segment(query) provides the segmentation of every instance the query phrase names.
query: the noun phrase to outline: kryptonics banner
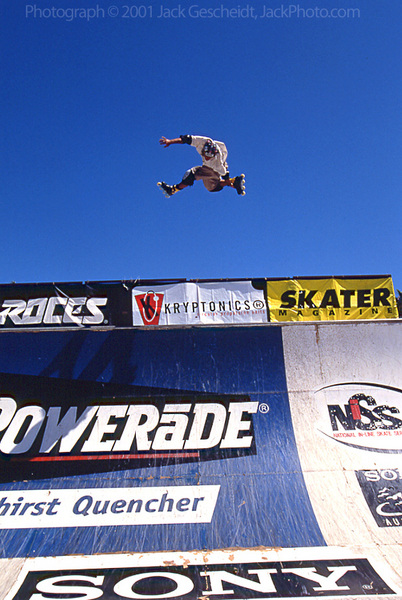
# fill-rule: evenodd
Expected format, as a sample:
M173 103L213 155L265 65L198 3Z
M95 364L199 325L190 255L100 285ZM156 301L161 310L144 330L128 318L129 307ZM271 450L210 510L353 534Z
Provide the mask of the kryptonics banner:
M250 280L241 282L184 283L162 286L134 287L133 292L133 325L143 325L147 326L215 324L236 323L267 323L267 312L263 289L256 289Z
M303 321L398 318L398 314L394 290L391 276L375 278L342 278L292 279L272 281L267 281L267 291L270 321Z

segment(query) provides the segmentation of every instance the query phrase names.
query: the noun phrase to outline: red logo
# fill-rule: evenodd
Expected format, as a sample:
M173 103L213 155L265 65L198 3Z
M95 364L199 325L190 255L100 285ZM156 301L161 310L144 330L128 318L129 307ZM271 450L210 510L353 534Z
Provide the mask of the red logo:
M144 325L158 325L162 307L163 299L163 293L156 293L150 289L147 293L143 294L136 295L135 298L143 321Z

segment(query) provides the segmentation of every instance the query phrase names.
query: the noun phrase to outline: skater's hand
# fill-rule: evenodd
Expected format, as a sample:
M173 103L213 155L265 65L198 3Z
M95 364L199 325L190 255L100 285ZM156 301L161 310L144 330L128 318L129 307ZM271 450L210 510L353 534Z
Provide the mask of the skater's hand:
M165 137L163 135L159 141L160 145L161 145L167 148L171 144L171 140L170 140Z

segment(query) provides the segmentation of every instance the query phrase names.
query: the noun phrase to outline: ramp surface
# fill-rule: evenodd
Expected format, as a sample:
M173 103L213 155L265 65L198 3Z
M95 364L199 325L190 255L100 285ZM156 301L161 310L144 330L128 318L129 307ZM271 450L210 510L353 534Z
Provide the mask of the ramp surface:
M313 596L378 597L401 598L402 456L402 322L366 322L177 328L0 332L0 512L1 542L0 599L121 598L263 598Z

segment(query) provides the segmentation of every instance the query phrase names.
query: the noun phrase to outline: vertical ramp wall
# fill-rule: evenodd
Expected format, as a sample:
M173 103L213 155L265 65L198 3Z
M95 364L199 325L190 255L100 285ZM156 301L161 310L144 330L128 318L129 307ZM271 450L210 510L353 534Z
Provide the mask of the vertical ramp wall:
M283 328L283 335L287 384L299 456L310 499L327 545L352 548L372 554L390 563L398 574L402 573L402 345L402 323L397 321L376 323L307 324Z
M122 598L269 598L310 596L401 597L400 521L402 404L400 386L401 322L386 323L272 325L141 330L135 329L15 332L0 333L0 455L1 599Z

